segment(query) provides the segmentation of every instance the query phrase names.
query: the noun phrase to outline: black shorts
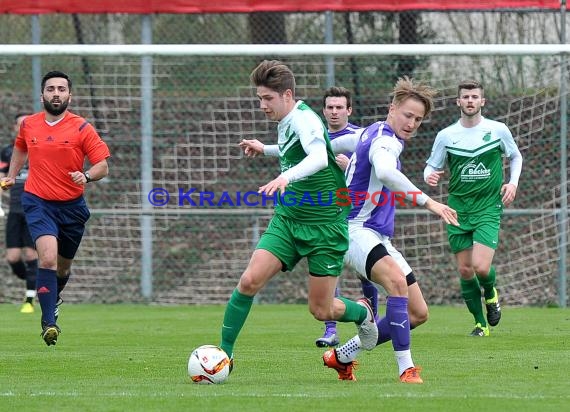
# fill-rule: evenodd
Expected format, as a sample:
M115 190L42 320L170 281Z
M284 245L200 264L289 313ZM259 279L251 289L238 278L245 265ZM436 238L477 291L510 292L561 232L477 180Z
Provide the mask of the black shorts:
M34 242L29 232L24 213L16 213L8 212L6 219L6 226L5 230L6 248L18 248L27 247L34 248Z

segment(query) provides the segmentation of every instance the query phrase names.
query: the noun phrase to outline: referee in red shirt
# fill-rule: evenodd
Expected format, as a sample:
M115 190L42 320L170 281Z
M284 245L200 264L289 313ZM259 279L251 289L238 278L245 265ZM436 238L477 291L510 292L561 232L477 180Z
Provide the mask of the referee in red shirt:
M110 155L108 147L95 130L85 119L67 110L71 99L72 81L65 72L51 71L43 76L41 87L44 111L25 117L15 143L8 173L0 182L1 188L6 189L15 184L15 178L27 159L29 167L29 173L22 196L22 204L30 232L38 253L38 269L36 289L42 312L41 324L42 328L41 336L47 345L55 345L61 331L57 323L58 312L61 301L60 294L69 279L72 262L81 241L90 214L83 196L84 185L92 181L100 180L108 174L107 159ZM83 169L86 157L91 165L87 171Z

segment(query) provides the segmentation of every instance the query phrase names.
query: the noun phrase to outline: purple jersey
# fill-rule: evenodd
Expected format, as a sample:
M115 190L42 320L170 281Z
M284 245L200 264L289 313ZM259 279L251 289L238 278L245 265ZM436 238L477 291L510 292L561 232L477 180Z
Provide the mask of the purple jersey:
M338 137L350 134L359 134L362 132L363 128L350 123L348 123L346 127L344 129L334 132L328 132L331 141ZM349 159L352 155L352 152L346 152L348 153L344 153Z
M392 197L391 191L385 187L382 182L378 180L374 171L374 166L370 160L370 150L373 143L389 150L396 155L397 169L401 171L401 164L399 160L399 155L403 149L404 143L385 122L381 121L368 126L361 136L346 172L347 185L353 208L348 217L349 224L355 224L372 229L381 234L390 237L394 235L395 202Z

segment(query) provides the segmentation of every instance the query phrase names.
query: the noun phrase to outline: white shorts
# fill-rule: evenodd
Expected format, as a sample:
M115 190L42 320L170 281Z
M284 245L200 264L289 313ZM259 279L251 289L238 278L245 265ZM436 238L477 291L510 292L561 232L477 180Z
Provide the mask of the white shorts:
M349 249L345 256L345 262L356 270L360 279L367 279L366 268L366 263L368 255L377 245L382 244L390 255L397 263L400 267L402 271L406 276L413 271L403 256L391 243L390 238L382 235L371 229L360 226L351 226L349 223Z

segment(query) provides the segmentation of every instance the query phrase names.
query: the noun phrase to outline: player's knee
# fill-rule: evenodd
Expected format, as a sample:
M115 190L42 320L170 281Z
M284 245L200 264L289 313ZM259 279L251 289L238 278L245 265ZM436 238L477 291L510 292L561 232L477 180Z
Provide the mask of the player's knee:
M238 286L239 292L248 296L254 296L260 290L263 285L260 281L257 280L255 276L248 272L245 272L241 277Z
M41 268L49 269L58 270L58 265L57 254L43 254L45 255L39 257L38 260L38 266Z
M55 261L45 260L41 261L39 261L38 266L41 269L48 269L57 271L57 265Z
M474 269L472 266L462 265L458 267L458 270L460 274L461 278L466 279L471 279L474 275Z
M6 258L6 262L11 266L15 264L20 261L21 261L20 257L15 257L7 256Z
M490 270L490 264L488 263L475 263L473 267L473 272L477 275L483 276L483 277L487 276Z
M24 260L26 261L37 260L38 258L37 251L36 253L35 249L29 248L24 248Z
M372 279L383 286L389 296L393 296L408 297L408 287L406 279L398 266L394 266L387 274L376 274L373 269L372 275Z
M17 248L10 247L6 249L6 253L5 258L7 262L7 263L11 265L21 261L22 259L21 249Z

